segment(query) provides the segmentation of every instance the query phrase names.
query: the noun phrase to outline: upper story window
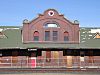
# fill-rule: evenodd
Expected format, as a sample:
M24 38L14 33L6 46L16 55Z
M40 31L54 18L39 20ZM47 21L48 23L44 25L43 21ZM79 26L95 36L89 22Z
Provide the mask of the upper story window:
M48 23L43 26L46 28L60 28L58 24L54 23Z
M66 30L64 33L64 41L69 41L69 34Z
M50 41L50 31L45 31L45 41Z
M35 31L33 35L33 40L35 41L39 41L39 32L37 31Z
M53 31L53 41L57 41L58 39L58 31Z

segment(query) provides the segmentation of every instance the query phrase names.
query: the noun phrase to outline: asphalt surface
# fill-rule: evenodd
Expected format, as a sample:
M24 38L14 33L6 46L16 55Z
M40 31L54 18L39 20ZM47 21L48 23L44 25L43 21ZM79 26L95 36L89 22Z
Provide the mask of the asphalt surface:
M60 69L56 69L56 68L55 69L47 69L47 68L44 68L42 71L41 69L13 69L13 68L12 69L7 69L6 67L5 69L2 68L2 69L0 69L0 75L100 75L100 70L98 69L97 70L96 69L90 69L90 70L87 69L87 70L83 69L80 72L78 69L71 69L69 70L69 69L68 70L67 69L62 69L62 71ZM65 70L67 70L66 72ZM96 71L95 70L96 70Z
M100 73L92 72L88 72L90 73L86 72L88 73L84 72L86 73L82 72L77 73L79 72L75 72L71 73L73 72L63 73L30 73L26 72L28 73L6 73L0 74L1 75L100 75Z

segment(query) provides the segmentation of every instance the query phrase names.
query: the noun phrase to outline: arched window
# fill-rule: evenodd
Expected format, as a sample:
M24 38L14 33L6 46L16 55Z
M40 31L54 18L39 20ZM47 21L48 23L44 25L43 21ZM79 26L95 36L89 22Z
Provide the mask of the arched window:
M35 41L39 41L39 32L37 31L35 31L33 35L33 40Z
M44 28L51 28L51 27L55 28L59 28L59 25L56 23L46 23L44 26Z
M64 33L64 41L69 41L69 34L66 30Z

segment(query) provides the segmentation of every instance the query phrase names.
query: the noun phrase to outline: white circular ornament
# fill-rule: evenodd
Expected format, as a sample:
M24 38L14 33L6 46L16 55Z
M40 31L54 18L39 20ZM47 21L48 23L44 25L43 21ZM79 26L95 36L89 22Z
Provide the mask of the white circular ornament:
M54 11L50 11L48 12L49 16L53 16L54 15Z

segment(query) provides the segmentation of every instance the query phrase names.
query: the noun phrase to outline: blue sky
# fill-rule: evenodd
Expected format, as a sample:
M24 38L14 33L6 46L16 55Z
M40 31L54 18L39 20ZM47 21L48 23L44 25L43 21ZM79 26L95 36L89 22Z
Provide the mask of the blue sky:
M59 13L64 14L64 16L68 19L72 21L77 20L75 19L79 20L80 24L80 27L100 27L100 0L0 0L0 26L22 26L22 21L27 18L28 20L32 20L32 19L36 18L39 13L43 13L46 10L50 8L56 9Z

